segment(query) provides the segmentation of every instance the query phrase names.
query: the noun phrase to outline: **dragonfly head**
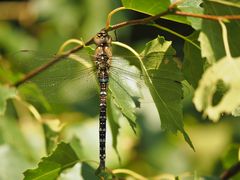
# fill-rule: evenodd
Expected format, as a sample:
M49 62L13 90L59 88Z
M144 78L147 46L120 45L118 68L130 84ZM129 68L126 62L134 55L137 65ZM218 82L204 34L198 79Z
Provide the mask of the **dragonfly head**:
M110 44L112 39L111 36L108 35L107 31L103 30L102 29L99 33L98 32L94 38L94 41L97 46L101 46L108 45Z

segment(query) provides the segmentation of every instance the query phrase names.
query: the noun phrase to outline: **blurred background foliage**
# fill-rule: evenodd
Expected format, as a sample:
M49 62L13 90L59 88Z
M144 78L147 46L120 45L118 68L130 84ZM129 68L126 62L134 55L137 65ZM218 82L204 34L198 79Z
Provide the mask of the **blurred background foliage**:
M200 176L217 176L225 169L238 161L238 146L240 141L239 118L226 117L219 122L215 124L202 118L200 114L196 111L190 97L184 100L184 120L185 128L191 138L197 152L195 152L186 144L181 135L174 135L161 131L158 115L153 113L153 103L143 103L137 119L137 134L135 135L125 120L120 119L120 135L118 139L118 148L122 161L120 165L116 154L111 145L111 135L108 130L107 166L112 169L122 167L135 171L145 176L155 176L161 174L183 175L190 179L196 174ZM30 88L20 88L20 91L32 90L27 98L42 115L41 124L32 114L30 105L21 100L8 101L6 116L0 116L0 180L14 180L23 178L22 174L26 169L35 167L39 160L47 154L46 145L50 150L58 140L70 141L75 138L80 148L78 153L83 154L86 160L98 161L98 100L96 90L92 88L84 89L85 85L77 85L66 90L62 94L55 97L57 92L53 90L46 90L47 97L54 97L59 102L48 104L43 96L33 84L29 84ZM30 1L0 1L0 79L2 84L15 81L22 76L22 72L26 72L38 65L29 66L21 63L20 66L11 60L23 49L34 50L34 54L31 59L46 59L56 52L63 42L71 38L82 38L85 42L104 27L107 15L113 9L122 5L119 0L112 0L34 0ZM121 29L117 31L117 39L139 50L143 49L145 43L159 35L165 36L166 40L172 40L178 56L182 57L183 40L171 34L153 28L153 27L136 26ZM184 35L190 35L193 31L190 27L165 20L160 20L159 23ZM115 14L111 24L129 19L139 18L144 16L137 13L126 11ZM73 69L67 69L66 64L62 64L61 69L56 72L54 68L48 72L61 78ZM48 77L44 74L42 78ZM234 180L240 178L236 176Z

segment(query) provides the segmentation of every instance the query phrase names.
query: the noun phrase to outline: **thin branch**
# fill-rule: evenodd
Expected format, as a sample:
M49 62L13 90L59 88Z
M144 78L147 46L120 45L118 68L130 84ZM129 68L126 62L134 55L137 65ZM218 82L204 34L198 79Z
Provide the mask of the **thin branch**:
M236 174L240 172L240 162L238 162L231 167L222 173L220 177L221 180L227 180L232 177L236 175Z
M174 14L177 15L182 16L186 16L198 18L212 20L216 21L223 20L227 20L225 19L232 20L240 20L240 15L224 15L220 16L216 15L198 14L190 13L189 12L175 11Z
M195 43L187 37L180 34L170 29L160 25L156 24L149 24L149 26L152 26L165 31L170 33L188 42L194 46L199 50L201 50L200 46Z
M115 30L126 26L135 25L146 24L152 21L156 20L165 15L170 14L171 10L172 9L169 9L159 14L154 16L150 16L146 18L139 19L127 21L122 22L111 26L107 29L105 30L110 31Z
M227 19L231 20L235 20L240 19L240 15L232 15L218 16L212 15L196 14L185 12L178 11L175 9L177 5L177 4L181 2L181 0L179 0L169 6L169 8L165 11L159 14L154 16L150 16L146 18L132 20L119 23L112 26L109 26L108 21L107 24L106 31L110 31L118 29L127 26L134 25L147 24L152 21L156 20L163 16L170 14L173 14L183 16L188 16L198 18L213 20L217 21ZM22 79L12 85L17 87L38 74L50 67L61 60L62 59L69 56L71 54L83 48L83 46L79 45L62 54L58 55L57 55L49 62L37 68L25 75ZM85 43L85 45L89 45L93 42L91 37L91 39ZM120 10L122 10L125 8L120 8L115 11L112 11L114 15L114 13Z

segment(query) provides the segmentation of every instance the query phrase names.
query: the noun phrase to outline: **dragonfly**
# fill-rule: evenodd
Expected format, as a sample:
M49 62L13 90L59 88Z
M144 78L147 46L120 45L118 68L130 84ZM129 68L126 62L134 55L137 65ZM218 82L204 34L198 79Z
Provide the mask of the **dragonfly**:
M99 89L99 161L100 161L98 169L103 170L105 169L106 149L106 132L107 110L107 106L108 88L112 91L119 91L120 95L118 98L121 99L121 94L126 94L130 97L140 97L139 92L137 87L141 86L144 82L145 78L149 78L154 81L161 81L161 79L167 79L176 83L181 83L176 80L166 77L158 76L150 73L146 75L140 71L141 66L134 56L124 56L116 57L112 55L112 47L111 49L112 38L106 31L102 30L94 37L94 42L96 46L94 53L87 57L90 54L84 53L79 53L78 56L71 56L76 61L70 60L63 60L58 64L51 67L43 73L25 82L26 85L30 82L34 82L39 85L40 89L47 89L47 96L54 101L53 94L49 93L48 89L57 89L75 81L81 79L84 81L92 81L92 79L97 80ZM16 55L17 62L17 66L21 66L21 69L27 71L36 67L42 64L41 58L35 58L37 62L33 62L30 57L32 63L23 63L24 56L31 54L31 51L24 50ZM155 62L150 59L158 58L158 63L150 65L154 68L158 69L161 62L166 63L174 58L174 53L167 54L166 52L158 52L148 56L149 62ZM46 61L47 57L42 57L42 60ZM145 56L140 56L144 61ZM125 59L127 59L134 59L131 61ZM134 86L133 88L128 86ZM69 90L71 95L71 91Z

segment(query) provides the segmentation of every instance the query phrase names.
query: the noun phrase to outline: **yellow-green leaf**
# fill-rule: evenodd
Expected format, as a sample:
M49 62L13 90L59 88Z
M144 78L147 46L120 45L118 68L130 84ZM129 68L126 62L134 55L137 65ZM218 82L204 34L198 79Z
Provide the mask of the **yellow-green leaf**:
M12 88L0 85L0 115L3 115L5 113L6 107L6 102L7 100L16 96L16 89L14 88Z
M193 100L198 111L203 111L212 121L217 121L220 117L222 113L230 113L236 109L240 104L240 66L240 58L231 59L224 57L215 64L206 70L201 80L197 89ZM222 81L228 88L228 90L223 96L221 100L217 104L213 104L213 98L217 88L217 84Z

